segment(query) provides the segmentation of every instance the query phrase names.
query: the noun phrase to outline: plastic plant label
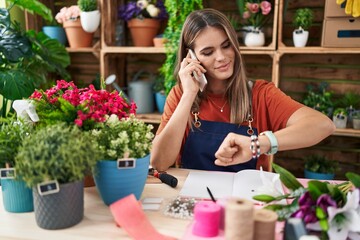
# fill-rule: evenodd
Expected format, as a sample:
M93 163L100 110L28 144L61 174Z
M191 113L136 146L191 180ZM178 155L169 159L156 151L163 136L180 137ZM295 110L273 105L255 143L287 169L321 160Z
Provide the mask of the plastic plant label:
M57 180L50 180L52 181L48 181L37 184L38 191L39 195L41 195L42 196L56 193L60 191L59 186L59 184Z
M136 167L136 159L134 158L121 158L123 159L118 159L117 161L117 165L118 169L131 169Z
M16 176L16 172L15 168L1 168L0 171L0 178L3 179L14 179Z

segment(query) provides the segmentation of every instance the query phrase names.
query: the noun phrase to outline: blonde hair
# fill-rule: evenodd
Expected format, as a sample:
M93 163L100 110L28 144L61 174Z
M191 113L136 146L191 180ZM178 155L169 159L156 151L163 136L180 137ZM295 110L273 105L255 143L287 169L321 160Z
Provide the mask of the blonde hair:
M230 105L230 122L240 124L248 119L249 115L251 112L251 89L249 88L244 66L242 57L240 53L236 32L225 15L214 9L202 9L190 13L186 19L182 29L174 73L174 77L178 80L177 81L181 88L181 83L177 73L179 72L181 62L186 56L189 49L193 49L194 41L201 32L201 31L207 27L214 27L224 31L230 40L231 45L235 52L234 71L232 76L227 80L228 84L225 93L225 95ZM199 92L193 103L191 111L198 112L201 100L205 98L207 94L206 87L203 92Z

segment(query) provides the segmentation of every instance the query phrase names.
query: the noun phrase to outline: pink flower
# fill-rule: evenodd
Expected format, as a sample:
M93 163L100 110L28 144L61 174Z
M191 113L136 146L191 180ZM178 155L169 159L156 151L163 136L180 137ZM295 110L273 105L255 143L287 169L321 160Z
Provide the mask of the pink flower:
M271 3L267 1L263 1L260 3L260 7L262 11L263 16L264 15L268 15L270 13L271 9Z
M61 24L65 22L66 21L70 20L74 20L80 17L80 10L78 6L77 5L73 5L73 6L68 7L70 8L64 7L62 8L59 13L56 14L55 18L57 21L57 22Z
M249 11L245 11L243 14L243 18L246 19L250 18L251 15Z
M247 3L246 6L248 10L252 13L257 13L259 10L259 4L255 3Z

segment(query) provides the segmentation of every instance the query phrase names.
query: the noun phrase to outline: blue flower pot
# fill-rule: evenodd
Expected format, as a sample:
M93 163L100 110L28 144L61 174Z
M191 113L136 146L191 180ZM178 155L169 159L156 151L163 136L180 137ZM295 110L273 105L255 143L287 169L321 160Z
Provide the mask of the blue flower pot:
M166 95L164 95L164 94L160 92L156 92L155 95L155 100L157 108L159 112L159 113L163 113L164 109L164 107L166 99Z
M59 42L65 46L67 42L67 39L65 31L63 27L57 26L44 26L42 29L43 32L48 36L53 39L55 39L59 41Z
M311 179L324 180L333 180L335 175L336 174L324 173L319 173L313 172L306 170L304 170L304 174L305 178Z
M9 212L18 213L27 212L31 212L34 210L33 199L32 189L27 187L24 181L20 180L10 179L2 179L2 192L4 209Z
M146 182L150 160L150 155L148 155L143 158L136 159L136 168L118 169L117 166L117 161L111 160L102 160L97 163L94 174L94 178L96 186L103 201L106 205L110 205L116 201L133 193L139 201Z

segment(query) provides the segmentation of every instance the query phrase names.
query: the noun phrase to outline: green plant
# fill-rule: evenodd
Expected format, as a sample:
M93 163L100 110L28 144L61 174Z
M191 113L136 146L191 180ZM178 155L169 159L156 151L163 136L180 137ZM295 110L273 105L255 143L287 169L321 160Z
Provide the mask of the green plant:
M84 12L88 12L97 10L97 0L78 0L77 5L79 6L80 10Z
M270 2L265 0L260 1L256 0L238 0L236 1L239 11L240 15L247 23L243 24L246 26L252 26L255 28L260 28L264 26L269 19L269 16L268 16L271 11L272 7Z
M152 145L151 144L154 136L152 132L153 126L150 124L146 124L142 121L138 119L133 115L131 115L127 118L120 119L115 115L111 115L104 123L98 124L98 127L92 131L92 135L97 142L101 151L102 155L100 159L111 160L116 160L124 157L141 158L146 156L150 151Z
M317 88L312 85L308 85L307 87L307 91L308 91L303 101L303 103L307 106L315 109L331 117L331 109L333 108L332 93L328 91L327 92L328 84L329 83L323 82Z
M305 162L305 169L312 172L321 173L329 173L334 174L338 167L338 162L333 160L330 160L324 156L320 155L311 155L304 158Z
M53 72L58 74L64 79L70 79L70 74L66 71L66 67L70 64L70 57L64 46L56 40L50 38L41 32L37 33L33 30L26 31L22 30L19 24L10 20L9 9L0 9L0 93L3 97L3 102L1 112L1 117L6 117L8 113L6 107L9 101L25 98L29 97L34 90L49 82L49 73Z
M64 123L52 125L37 130L23 141L15 160L18 175L20 175L30 188L42 182L49 180L56 180L61 184L82 180L87 173L95 166L96 162L99 158L99 148L89 132L80 130L77 126L69 126Z
M42 3L37 0L5 0L8 2L12 3L13 5L17 5L20 9L25 10L30 13L32 14L36 14L42 17L46 22L50 24L54 24L54 18L51 10Z
M354 109L359 109L360 107L360 95L356 93L352 92L347 92L341 97L340 97L338 101L336 101L335 105L339 107L350 108L350 107Z
M293 17L293 24L296 29L301 28L305 30L308 30L311 26L313 22L313 12L311 9L307 8L300 8L298 9L297 9Z
M0 126L0 168L9 167L15 167L15 157L18 152L19 147L21 146L24 139L29 134L31 129L29 125L17 120L13 117L1 119Z
M334 116L339 119L343 119L348 116L347 112L345 108L336 108L333 113L333 117Z
M178 49L181 31L184 22L187 16L194 10L203 8L202 0L188 0L186 1L165 1L165 6L169 16L168 23L164 33L164 37L168 40L165 44L166 58L165 63L160 67L160 72L165 78L164 82L166 93L167 95L176 83L176 79L174 77L174 72L176 57Z
M155 92L163 92L165 91L165 87L164 83L165 81L164 76L160 75L157 75L155 78L155 82L153 88Z

